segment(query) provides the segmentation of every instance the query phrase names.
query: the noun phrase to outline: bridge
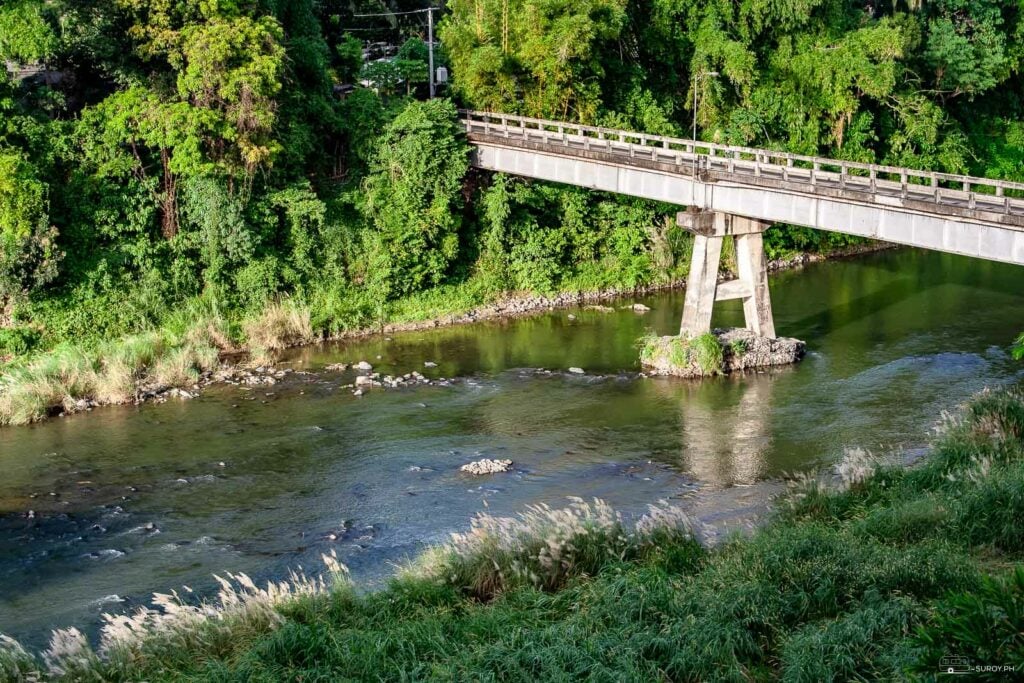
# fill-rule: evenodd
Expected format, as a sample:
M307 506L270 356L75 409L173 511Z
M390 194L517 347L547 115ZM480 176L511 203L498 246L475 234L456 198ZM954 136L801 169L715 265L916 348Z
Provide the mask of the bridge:
M686 206L676 217L680 225L696 235L681 327L682 334L698 335L709 331L714 301L743 299L747 327L763 336L775 337L762 232L773 223L798 225L969 256L1024 265L1024 184L967 176L792 154L778 151L733 146L498 113L461 110L460 120L474 149L473 164L478 168ZM730 282L718 283L722 243L727 236L735 239L738 277Z

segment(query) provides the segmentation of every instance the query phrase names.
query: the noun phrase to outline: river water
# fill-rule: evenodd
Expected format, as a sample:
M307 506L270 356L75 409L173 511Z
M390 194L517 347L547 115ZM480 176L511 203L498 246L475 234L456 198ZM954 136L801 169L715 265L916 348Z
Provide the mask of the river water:
M853 446L881 452L922 449L940 414L984 387L1019 382L1024 374L1008 356L1007 345L1024 326L1024 269L929 252L898 250L779 273L771 281L778 332L807 340L810 354L800 365L772 372L699 381L639 378L636 340L647 332L675 333L682 309L680 292L641 298L651 312L561 310L517 320L491 322L299 350L286 359L299 372L273 387L212 386L197 400L104 409L31 427L0 430L0 630L38 647L54 627L74 625L95 632L101 613L145 605L151 593L189 586L200 593L213 589L212 573L245 571L257 579L280 578L299 565L318 571L320 554L333 549L357 577L373 585L426 545L464 528L477 511L508 515L532 503L565 504L568 496L601 497L629 516L664 498L692 507L703 521L742 520L746 510L763 504L749 485L832 464ZM431 377L460 378L451 385L375 391L358 398L342 387L353 375L321 372L329 362L369 360L382 373L422 372ZM512 473L476 478L457 472L460 465L482 457L512 458ZM727 302L716 311L716 325L743 324L739 302ZM587 371L582 377L564 372L575 365Z

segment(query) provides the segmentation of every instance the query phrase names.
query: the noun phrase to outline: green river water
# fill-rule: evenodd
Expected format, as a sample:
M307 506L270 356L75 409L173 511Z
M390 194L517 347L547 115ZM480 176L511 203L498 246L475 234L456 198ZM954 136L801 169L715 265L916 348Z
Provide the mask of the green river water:
M189 586L201 594L213 588L212 574L243 571L258 579L280 578L299 565L316 572L320 554L333 549L359 579L373 586L424 546L465 528L476 511L509 514L535 503L565 504L567 496L601 497L631 517L661 499L676 501L708 524L741 523L783 474L827 467L853 446L880 452L921 450L940 415L983 387L1020 382L1023 368L1008 357L1007 345L1024 326L1024 269L935 253L898 250L776 274L771 281L778 332L808 341L809 355L800 365L772 372L697 381L640 378L635 341L649 331L670 334L678 328L683 295L671 292L640 299L651 312L560 310L521 319L491 322L297 350L285 360L299 372L273 387L213 386L193 401L103 409L26 428L0 430L0 631L38 647L52 628L73 625L95 633L101 613L145 605L151 593ZM358 399L342 387L353 375L321 372L327 363L368 360L383 374L420 370L430 377L460 378L451 385L371 392ZM457 472L460 465L482 457L511 458L514 472L477 478ZM743 324L739 302L727 302L715 313L717 325ZM575 365L587 371L581 377L564 372Z

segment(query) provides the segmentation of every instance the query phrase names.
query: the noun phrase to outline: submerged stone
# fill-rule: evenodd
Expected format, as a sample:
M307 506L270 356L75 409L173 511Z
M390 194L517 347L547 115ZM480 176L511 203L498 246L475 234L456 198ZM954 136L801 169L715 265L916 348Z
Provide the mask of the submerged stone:
M752 369L793 364L802 359L806 351L806 345L803 341L787 337L773 338L763 337L745 328L716 329L710 333L693 338L676 336L652 337L646 340L641 352L641 363L654 374L684 377L702 377Z

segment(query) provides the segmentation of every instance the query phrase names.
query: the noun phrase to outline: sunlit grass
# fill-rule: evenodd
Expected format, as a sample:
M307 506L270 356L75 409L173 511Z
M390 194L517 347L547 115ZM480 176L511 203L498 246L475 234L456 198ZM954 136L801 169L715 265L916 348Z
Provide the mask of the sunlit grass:
M268 305L262 312L243 321L242 327L254 362L264 364L273 362L275 353L289 347L308 342L313 339L314 334L311 323L311 313L309 307L290 301L280 301Z

